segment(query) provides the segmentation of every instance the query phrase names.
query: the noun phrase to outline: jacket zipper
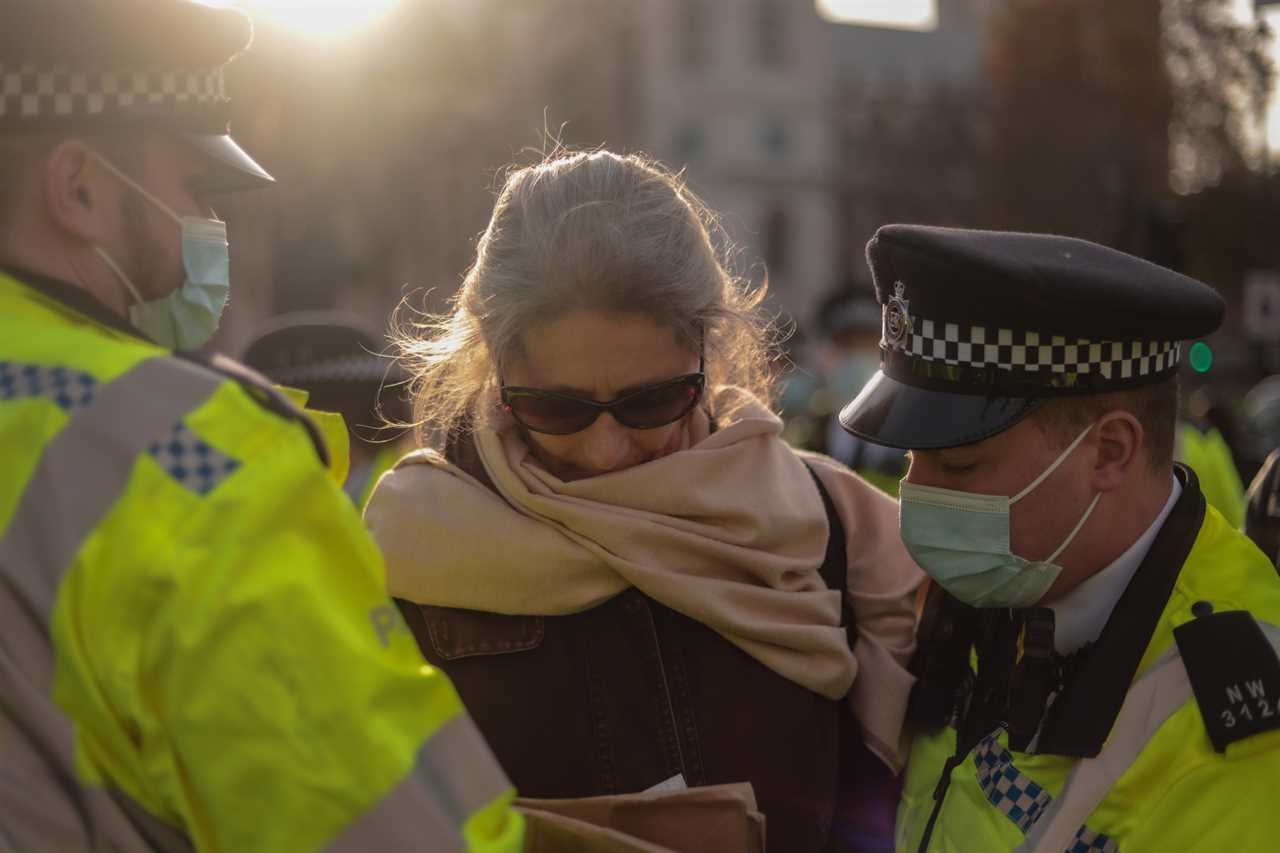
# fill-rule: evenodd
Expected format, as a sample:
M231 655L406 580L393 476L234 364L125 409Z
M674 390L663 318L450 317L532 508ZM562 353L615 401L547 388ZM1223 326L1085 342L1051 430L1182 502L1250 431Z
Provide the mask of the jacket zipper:
M642 602L650 625L657 655L664 694L667 702L671 725L676 744L681 776L687 784L688 777L679 730L679 723L674 711L674 704L671 697L660 640L652 612L647 602Z

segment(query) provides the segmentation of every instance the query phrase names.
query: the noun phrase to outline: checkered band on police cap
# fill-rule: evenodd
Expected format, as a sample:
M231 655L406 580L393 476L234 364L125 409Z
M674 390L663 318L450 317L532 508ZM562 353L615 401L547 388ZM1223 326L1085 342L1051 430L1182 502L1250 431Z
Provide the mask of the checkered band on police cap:
M223 81L223 68L252 42L252 24L243 11L218 0L0 0L0 130L129 124L167 125L184 132L225 135L230 111Z
M154 69L139 71L97 71L75 70L65 67L39 68L29 65L7 67L0 64L0 125L90 118L172 115L187 113L206 113L227 103L221 69Z
M1104 379L1127 379L1151 376L1174 368L1179 363L1179 346L1177 341L1093 341L1083 338L1068 339L1057 335L1042 335L1036 332L941 322L923 318L912 318L912 328L900 350L909 356L956 366L979 368L996 368L1009 371L1047 371L1051 373L1095 373Z
M919 378L995 386L1021 385L1047 389L1099 390L1150 381L1174 372L1181 358L1178 340L1140 340L1108 341L1043 333L1032 330L963 323L912 315L902 288L883 306L882 347L887 367Z

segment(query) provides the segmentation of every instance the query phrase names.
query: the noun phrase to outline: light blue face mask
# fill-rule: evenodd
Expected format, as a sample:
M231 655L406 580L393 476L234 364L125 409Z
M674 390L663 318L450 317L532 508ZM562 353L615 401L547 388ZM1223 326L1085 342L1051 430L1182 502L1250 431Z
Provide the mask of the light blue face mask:
M229 250L225 223L218 220L178 215L171 208L99 155L94 156L110 172L180 225L182 236L182 256L185 276L182 286L160 299L145 301L136 286L104 249L94 245L95 250L126 288L134 300L129 309L129 318L134 325L164 347L175 350L195 350L206 344L216 331L229 295Z
M1014 497L976 494L902 482L900 493L900 532L908 551L925 572L957 599L978 607L1028 607L1038 603L1062 571L1054 561L1063 553L1084 526L1102 495L1096 494L1086 511L1059 547L1044 561L1031 561L1013 554L1010 547L1010 507L1037 487L1070 456L1093 428L1091 423L1042 474Z

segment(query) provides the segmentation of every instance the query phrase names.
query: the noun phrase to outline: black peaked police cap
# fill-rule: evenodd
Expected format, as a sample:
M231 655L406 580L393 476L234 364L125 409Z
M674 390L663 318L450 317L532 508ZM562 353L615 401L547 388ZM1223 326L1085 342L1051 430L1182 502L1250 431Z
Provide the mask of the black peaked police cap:
M170 131L209 160L213 174L211 189L223 191L266 186L274 181L229 135L229 103L224 90L223 67L252 42L252 24L244 13L217 0L0 0L0 134L67 129L76 133L127 128L146 128Z
M383 342L356 317L333 311L317 312L299 312L280 316L255 337L245 349L242 361L278 384L306 390L369 387L375 394L382 385L404 380L392 359L379 354L385 347Z
M1208 335L1220 326L1226 306L1215 291L1203 283L1135 257L1083 240L1059 236L887 224L868 242L867 255L882 312L881 369L839 416L844 429L870 442L906 449L939 449L975 443L1013 426L1046 398L1118 391L1161 381L1178 371L1179 342Z

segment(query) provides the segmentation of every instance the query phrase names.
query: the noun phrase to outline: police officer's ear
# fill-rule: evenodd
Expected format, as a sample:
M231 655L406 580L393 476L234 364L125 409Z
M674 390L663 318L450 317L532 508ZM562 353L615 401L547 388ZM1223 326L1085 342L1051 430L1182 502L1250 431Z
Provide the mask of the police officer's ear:
M86 243L101 244L108 240L110 216L105 215L111 200L120 197L112 176L98 164L89 145L78 139L70 138L53 145L44 160L42 191L45 210L53 226L65 236Z
M1092 471L1093 487L1098 492L1112 491L1131 481L1134 476L1144 474L1148 469L1145 447L1146 433L1140 420L1133 414L1123 409L1113 409L1103 414L1095 424L1093 436L1085 441L1095 451Z

